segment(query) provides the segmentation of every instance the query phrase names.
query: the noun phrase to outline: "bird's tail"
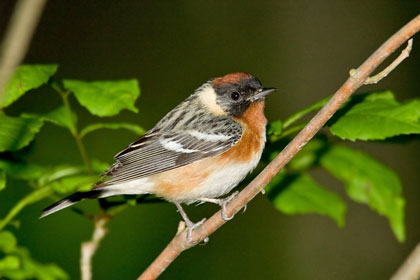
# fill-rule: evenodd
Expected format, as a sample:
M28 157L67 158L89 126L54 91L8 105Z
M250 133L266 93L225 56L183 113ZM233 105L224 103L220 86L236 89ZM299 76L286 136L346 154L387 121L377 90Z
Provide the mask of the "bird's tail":
M43 210L40 219L45 217L51 214L68 207L86 198L91 199L102 197L104 193L104 189L93 189L93 190L86 192L77 192L51 205Z

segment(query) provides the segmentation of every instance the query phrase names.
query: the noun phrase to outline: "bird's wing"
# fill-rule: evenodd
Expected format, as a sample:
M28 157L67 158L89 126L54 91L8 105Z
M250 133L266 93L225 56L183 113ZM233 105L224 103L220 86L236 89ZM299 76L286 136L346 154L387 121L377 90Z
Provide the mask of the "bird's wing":
M171 131L167 132L151 131L124 150L115 156L116 162L104 174L108 179L103 183L110 184L115 184L129 181L156 174L186 165L204 158L221 154L235 145L241 137L242 131L240 124L232 120L229 124L229 128L228 132L224 129L222 134L218 129L207 132L191 129L183 131ZM225 124L221 127L226 127Z

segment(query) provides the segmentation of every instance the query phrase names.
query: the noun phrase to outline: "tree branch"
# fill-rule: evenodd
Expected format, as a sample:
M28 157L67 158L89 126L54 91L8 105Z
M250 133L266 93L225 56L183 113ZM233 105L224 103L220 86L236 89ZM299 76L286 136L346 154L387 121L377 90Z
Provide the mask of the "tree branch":
M420 14L390 38L381 46L357 69L353 71L351 76L347 80L338 90L330 100L283 150L274 160L267 165L264 169L247 187L242 190L238 196L229 203L226 209L226 214L230 216L234 215L257 195L270 181L300 150L325 124L340 107L357 89L363 85L373 71L393 52L412 36L420 30ZM193 231L192 236L192 242L187 242L185 230L178 233L161 253L146 270L142 273L138 279L142 280L151 279L156 279L183 251L192 247L201 242L223 225L226 221L221 218L221 211L218 211L201 226Z
M407 279L413 280L420 279L420 243L418 243L414 250L411 253L391 278L391 280L409 280Z
M89 241L81 243L81 256L80 260L81 278L83 280L88 280L92 279L92 259L98 248L102 240L107 233L106 225L109 220L109 218L104 214L98 218L94 220L94 230L92 235L92 239Z
M3 41L0 51L0 104L3 97L3 90L13 73L15 69L22 61L26 53L36 26L46 2L46 0L20 0L16 5Z

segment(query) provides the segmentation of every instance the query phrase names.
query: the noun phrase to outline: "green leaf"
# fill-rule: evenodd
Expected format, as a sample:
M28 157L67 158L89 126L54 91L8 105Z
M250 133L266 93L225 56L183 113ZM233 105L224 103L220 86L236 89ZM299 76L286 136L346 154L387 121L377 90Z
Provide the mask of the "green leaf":
M73 124L77 124L77 115L73 112L71 113L71 117L70 119L69 113L65 107L63 106L62 106L54 110L43 115L41 115L45 120L57 125L60 126L67 128L71 131L73 130Z
M13 75L10 80L3 94L3 97L0 101L0 108L5 108L11 104L19 98L26 92L32 89L37 88L48 81L57 71L58 65L53 64L49 65L22 65L18 67Z
M301 172L305 170L314 166L318 165L320 158L324 152L328 149L328 145L326 137L321 135L318 135L304 146L300 152L288 163L287 167L295 171Z
M391 227L396 237L401 243L405 238L404 213L405 200L402 195L402 186L400 180L394 171L364 153L342 146L334 146L327 151L321 158L321 165L336 177L341 180L346 184L346 191L351 198L357 202L369 205L371 209L388 218Z
M110 164L106 162L101 161L97 159L92 159L91 162L93 170L97 173L100 174L104 173L110 166Z
M55 125L67 128L72 132L74 132L74 128L76 123L77 123L77 115L73 112L72 111L69 115L69 111L64 107L66 106L61 106L49 112L43 114L39 114L25 113L21 115L21 117L34 118L38 118L42 120L42 121L46 121L55 124ZM71 113L71 118L70 116Z
M85 167L74 165L61 165L49 167L22 162L13 162L0 159L0 170L4 170L9 175L19 179L28 180L34 180L39 187L47 187L47 189L52 189L56 192L61 193L67 193L78 190L90 190L94 184L100 179L96 176L86 175L87 171ZM92 162L95 168L98 172L102 172L110 165L95 160ZM41 198L48 194L48 191L39 193ZM38 196L36 196L34 200L38 200Z
M269 123L267 130L267 133L268 139L270 142L274 142L278 140L282 134L283 132L283 124L281 120L279 120Z
M49 168L45 168L45 169L42 175L38 177L38 185L40 186L44 186L54 181L61 179L65 177L71 176L79 174L86 173L86 168L82 167L83 166L65 165L57 165L59 166L54 166Z
M401 104L395 100L393 93L389 91L384 91L370 94L366 96L359 97L357 96L336 114L340 116L334 120L330 126L331 133L343 139L356 140L380 140L399 135L406 134L416 134L420 133L420 100L413 100L405 104Z
M72 91L81 105L87 108L89 112L100 117L111 116L118 114L121 110L126 109L137 113L138 111L134 104L136 100L140 95L140 91L137 80L133 79L132 80L112 81L106 81L86 82L74 80L64 80L63 84L66 89Z
M22 247L17 247L17 240L11 232L7 231L0 231L0 251L6 256L0 260L0 277L8 279L40 279L44 280L63 279L69 279L68 275L60 268L53 264L42 264L32 259L27 249Z
M17 117L10 117L0 113L0 152L9 151L15 151L20 149L24 147L30 143L34 139L35 134L39 132L43 124L43 120L40 118L27 116Z
M87 134L96 130L103 129L125 129L130 131L138 135L143 135L146 131L141 127L137 125L129 123L94 123L96 124L92 124L85 127L81 130L80 134L82 138Z
M64 177L64 178L56 180L50 183L49 186L56 192L62 194L66 194L71 192L80 191L87 191L91 190L95 183L100 179L96 176L82 175L76 175L74 176Z
M87 171L85 167L72 165L59 165L44 169L42 174L37 178L38 185L42 187L45 186L51 189L60 194L72 192L79 190L81 191L90 190L94 184L100 179L96 176L86 175Z
M6 256L6 257L0 260L0 271L5 270L11 270L18 269L20 265L20 261L18 257L14 256Z
M65 279L69 279L69 276L60 268L54 264L43 264L36 261L30 256L29 252L26 248L18 247L8 256L18 259L18 266L12 267L6 267L0 270L0 275L8 279L37 279L44 280Z
M283 128L283 124L281 120L276 120L278 121L271 122L268 127L267 132L268 135L273 135L280 136L282 134Z
M6 172L4 170L0 169L0 191L3 190L6 186Z
M12 251L16 248L17 242L16 238L14 236L11 232L7 231L0 231L0 251L6 253L8 253Z
M18 179L27 180L35 180L41 177L47 170L47 168L39 165L22 162L9 161L1 159L0 160L0 169L4 170L7 174Z
M346 205L340 197L317 184L309 175L303 174L299 174L297 175L285 175L287 176L277 175L270 183L268 197L272 200L275 207L284 213L289 214L301 214L314 213L327 216L334 220L340 228L345 224L345 214L347 209Z

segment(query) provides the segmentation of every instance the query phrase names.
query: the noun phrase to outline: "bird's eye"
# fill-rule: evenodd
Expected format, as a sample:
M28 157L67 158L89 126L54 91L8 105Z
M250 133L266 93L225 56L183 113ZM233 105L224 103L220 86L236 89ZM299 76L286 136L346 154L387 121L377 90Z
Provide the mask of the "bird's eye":
M239 100L240 96L241 95L237 92L232 92L231 95L231 99L235 101Z

